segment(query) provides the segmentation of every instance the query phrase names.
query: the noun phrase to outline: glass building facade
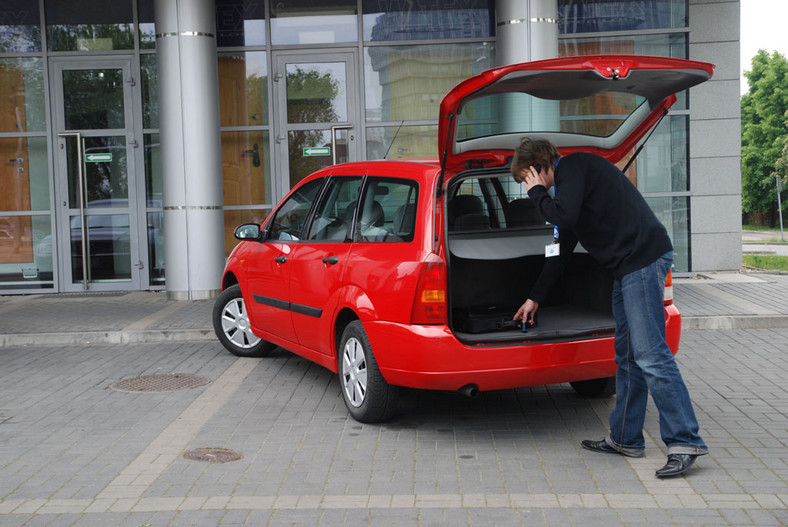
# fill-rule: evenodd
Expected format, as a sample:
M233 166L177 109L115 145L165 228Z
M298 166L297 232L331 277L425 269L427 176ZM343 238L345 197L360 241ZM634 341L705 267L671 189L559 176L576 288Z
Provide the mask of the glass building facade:
M159 134L157 62L153 0L0 0L0 283L0 293L80 291L96 283L112 289L163 289L167 278L163 253L162 167ZM231 232L241 222L262 221L280 198L299 180L318 168L340 161L383 158L437 158L438 107L443 96L461 80L496 65L496 13L494 0L453 2L378 0L215 0L222 174L226 254L237 243ZM655 55L688 58L689 39L687 0L636 1L558 0L559 55L614 53ZM690 271L689 96L681 93L678 104L656 129L627 173L669 230L676 249L676 271Z

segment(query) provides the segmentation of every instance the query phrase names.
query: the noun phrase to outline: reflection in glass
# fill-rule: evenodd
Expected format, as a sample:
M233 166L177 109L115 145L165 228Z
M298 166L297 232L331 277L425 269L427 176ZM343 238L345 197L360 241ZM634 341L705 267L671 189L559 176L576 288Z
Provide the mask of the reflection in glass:
M229 47L266 45L266 30L264 6L264 0L216 0L216 31L218 47Z
M488 37L495 36L494 25L495 17L493 0L466 0L462 2L404 2L397 0L363 0L362 4L364 41L392 41L434 39L450 39Z
M689 190L687 172L689 125L688 115L673 115L665 118L655 130L636 159L631 165L626 174L642 193L680 192ZM624 166L634 152L634 148L619 165L620 169Z
M610 54L632 54L658 56L677 58L687 58L687 33L673 33L671 34L658 34L617 37L572 38L559 40L559 56ZM686 92L678 93L678 101L671 109L687 109Z
M154 9L153 0L137 0L138 7L139 29L139 41L141 49L155 49L155 34Z
M222 153L222 169L224 202L224 206L249 205L261 205L271 203L270 156L268 150L268 132L258 131L240 131L221 133Z
M334 123L347 121L347 100L345 62L335 63L293 64L286 64L287 100L287 123Z
M224 210L224 228L225 250L225 256L229 256L229 254L232 250L239 242L234 236L234 232L237 227L246 223L252 223L261 224L270 212L270 209L243 209L241 210Z
M584 0L579 2L570 0L558 0L559 33L578 33L677 28L687 27L687 19L686 2L671 0L630 0L623 2L619 0Z
M16 133L20 132L45 131L46 127L43 79L43 61L38 58L8 58L0 60L0 117L0 132Z
M0 159L7 162L0 162L0 179L2 186L0 193L0 211L21 211L48 210L50 206L49 199L49 177L46 138L42 137L2 137L0 141Z
M244 52L246 53L220 54L218 60L220 117L221 126L258 126L268 124L268 113L267 102L268 92L266 56L265 52Z
M315 171L333 164L330 150L331 144L331 130L305 130L303 131L292 131L288 133L290 184L291 188L308 175ZM314 153L310 152L310 148L321 147L323 150Z
M51 219L49 215L39 216L7 216L0 216L0 290L21 289L51 289L53 285L53 267L51 225Z
M367 127L367 159L384 159L411 158L434 158L438 155L437 125L427 125L423 126L409 126Z
M69 204L70 208L79 208L78 192L79 188L77 163L83 162L84 190L86 199L85 207L128 207L128 180L126 147L124 135L116 137L91 137L83 138L84 146L83 159L77 159L76 137L66 137L66 150L68 170ZM111 155L111 161L87 161L89 157L97 155Z
M125 128L123 70L119 69L91 69L87 70L63 70L63 90L65 125L66 130L79 130Z
M147 212L147 225L148 257L149 276L151 285L165 285L164 249L163 228L163 211Z
M25 0L3 0L0 4L0 53L27 52L41 51L41 39L39 5L37 1Z
M86 233L88 252L88 281L94 281L131 280L131 262L129 217L126 213L116 215L87 215L86 220ZM70 217L72 282L83 282L82 249L84 240L82 235L80 217L74 216Z
M271 25L272 41L273 45L298 44L307 44L357 42L358 38L356 0L332 0L319 2L303 2L303 0L278 0L271 5Z
M148 207L162 207L162 185L163 181L161 165L161 155L160 138L159 134L145 134L144 139L144 160L145 174L146 202Z
M690 245L689 240L689 198L685 196L676 197L645 197L647 202L659 220L666 228L674 246L674 272L689 272Z
M45 15L47 23L47 46L50 51L90 51L134 49L132 6L131 1L108 2L104 0L45 0Z
M494 65L494 49L492 43L472 43L468 44L443 44L419 46L380 46L365 48L365 98L367 122L379 122L409 120L438 120L440 101L455 85L468 77L478 74Z
M158 92L157 58L156 54L140 54L141 78L141 85L143 112L143 127L147 129L159 127Z

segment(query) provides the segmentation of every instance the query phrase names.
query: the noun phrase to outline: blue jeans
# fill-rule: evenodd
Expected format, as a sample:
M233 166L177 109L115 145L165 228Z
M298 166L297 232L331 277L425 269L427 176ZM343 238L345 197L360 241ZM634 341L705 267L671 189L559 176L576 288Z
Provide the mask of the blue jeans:
M613 313L616 321L615 346L615 359L618 366L616 377L616 406L610 417L610 435L605 439L611 446L634 453L642 453L645 447L643 430L649 391L659 413L660 434L669 454L705 454L709 451L698 433L699 428L690 397L675 360L666 342L663 297L665 280L673 260L673 252L669 251L651 264L614 281L612 300Z

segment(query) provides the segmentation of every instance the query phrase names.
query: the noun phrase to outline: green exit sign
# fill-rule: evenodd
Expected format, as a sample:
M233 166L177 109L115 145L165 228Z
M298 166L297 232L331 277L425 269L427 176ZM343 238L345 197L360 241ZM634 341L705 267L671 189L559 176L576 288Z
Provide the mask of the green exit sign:
M308 148L303 148L303 156L326 156L331 155L331 147L310 147Z
M91 154L85 154L85 162L112 162L112 153L93 153Z

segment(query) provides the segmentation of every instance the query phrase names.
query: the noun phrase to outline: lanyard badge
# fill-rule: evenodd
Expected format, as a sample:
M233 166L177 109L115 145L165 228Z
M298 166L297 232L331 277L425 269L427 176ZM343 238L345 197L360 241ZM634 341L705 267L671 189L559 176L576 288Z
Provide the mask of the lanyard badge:
M559 233L559 229L557 225L554 225L553 230L553 243L545 246L545 257L552 257L559 256L560 254ZM557 187L554 183L554 195L557 196Z

